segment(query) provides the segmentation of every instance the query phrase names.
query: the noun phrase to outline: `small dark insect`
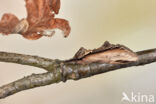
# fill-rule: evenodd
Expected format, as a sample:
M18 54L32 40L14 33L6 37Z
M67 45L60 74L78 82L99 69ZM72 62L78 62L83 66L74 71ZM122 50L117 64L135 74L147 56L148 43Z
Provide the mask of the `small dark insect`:
M59 29L63 31L64 35L64 37L67 37L69 34L71 29L67 20L56 18L54 18L55 14L57 14L59 13L60 5L60 0L26 0L27 18L25 19L26 18L19 20L15 15L7 13L3 15L1 20L0 23L0 33L5 35L12 34L21 34L24 38L32 40L35 40L41 38L42 36L46 36L51 37L55 33L55 29Z

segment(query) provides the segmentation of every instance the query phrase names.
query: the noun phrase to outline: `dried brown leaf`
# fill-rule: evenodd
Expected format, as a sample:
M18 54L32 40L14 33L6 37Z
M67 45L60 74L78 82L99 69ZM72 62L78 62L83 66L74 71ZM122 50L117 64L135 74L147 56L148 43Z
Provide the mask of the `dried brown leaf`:
M43 36L49 36L49 37L53 35L55 30L55 29L59 29L63 31L64 35L64 37L67 37L69 34L71 29L67 20L56 18L54 18L55 14L57 14L59 13L60 5L60 0L24 0L26 1L27 17L26 19L22 19L21 21L18 20L16 16L12 15L9 15L10 19L12 17L10 16L15 17L11 20L9 22L6 18L4 21L3 17L0 23L0 33L7 34L11 34L15 33L20 34L24 37L28 39L35 40L40 38ZM13 20L14 18L14 21L11 21ZM3 22L5 21L6 23ZM4 17L6 17L5 15Z
M12 29L19 23L19 20L15 15L11 14L7 13L9 14L4 14L2 17L2 18L0 22L0 33L8 35L8 34L12 33Z
M60 0L50 0L50 3L49 3L52 10L53 11L57 14L59 13L60 5Z

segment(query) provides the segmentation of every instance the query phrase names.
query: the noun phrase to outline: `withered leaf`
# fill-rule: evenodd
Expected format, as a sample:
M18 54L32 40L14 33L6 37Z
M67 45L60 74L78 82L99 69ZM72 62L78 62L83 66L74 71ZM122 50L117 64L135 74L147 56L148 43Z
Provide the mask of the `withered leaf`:
M96 49L90 50L88 50L84 48L80 48L79 50L72 59L65 61L67 62L83 64L97 63L101 63L118 64L122 64L132 62L134 62L138 60L137 54L125 46L124 45L116 44L118 45L110 44L107 40L102 46Z
M31 40L35 40L40 38L43 36L52 36L54 33L55 29L59 29L63 31L64 35L64 37L67 37L69 34L71 29L67 20L63 19L55 18L54 16L59 13L60 5L60 0L24 0L26 1L27 17L28 18L24 18L19 21L18 19L15 15L11 14L4 14L0 22L0 33L5 34L3 35L14 34L20 34L24 37Z
M0 24L0 33L4 34L8 34L12 33L12 29L19 23L19 20L15 15L11 14L7 13L9 14L4 14L1 19Z
M53 12L54 11L57 15L59 13L60 5L60 0L50 0L51 4L50 2L50 6Z

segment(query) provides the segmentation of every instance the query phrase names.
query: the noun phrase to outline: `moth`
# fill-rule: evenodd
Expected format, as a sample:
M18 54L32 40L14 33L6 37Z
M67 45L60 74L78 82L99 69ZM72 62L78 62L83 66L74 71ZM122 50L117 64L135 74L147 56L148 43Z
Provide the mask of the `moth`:
M0 34L6 35L11 34L21 34L24 38L32 40L36 40L42 37L42 36L46 36L51 37L55 33L55 29L59 29L63 31L64 37L67 37L69 34L71 29L67 20L58 18L55 18L55 15L59 13L60 7L60 0L25 0L26 3L27 17L20 20L13 14L7 13L5 13L2 17L0 21Z
M78 50L78 51L72 59L66 60L66 62L71 63L86 64L95 63L99 63L116 64L123 64L131 62L134 62L138 60L138 58L137 54L125 46L124 45L116 44L118 45L110 44L107 40L102 46L96 49L90 50L88 50L84 48L83 47Z

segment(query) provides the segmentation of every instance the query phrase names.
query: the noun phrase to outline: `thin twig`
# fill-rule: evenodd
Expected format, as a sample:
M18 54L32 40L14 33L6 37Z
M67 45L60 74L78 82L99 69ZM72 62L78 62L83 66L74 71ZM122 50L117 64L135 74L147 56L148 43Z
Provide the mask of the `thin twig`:
M57 60L47 59L49 58L44 58L36 56L28 55L13 53L4 52L0 52L0 62L6 62L19 64L32 66L42 68L46 70L48 70L46 69L50 66L48 65L53 65L54 63L54 66L57 62Z
M0 61L3 62L9 62L33 66L43 68L49 72L41 74L34 74L30 76L26 77L6 85L0 87L0 99L4 98L21 91L37 87L48 85L53 83L57 83L61 81L65 82L65 81L70 79L77 80L95 75L106 72L116 70L123 68L134 66L138 66L153 63L151 62L156 62L156 49L149 49L151 50L147 50L138 52L137 53L139 59L135 62L128 63L124 64L102 64L94 63L86 65L74 64L68 63L62 62L64 61L54 60L48 59L35 56L25 55L12 53L0 52Z

